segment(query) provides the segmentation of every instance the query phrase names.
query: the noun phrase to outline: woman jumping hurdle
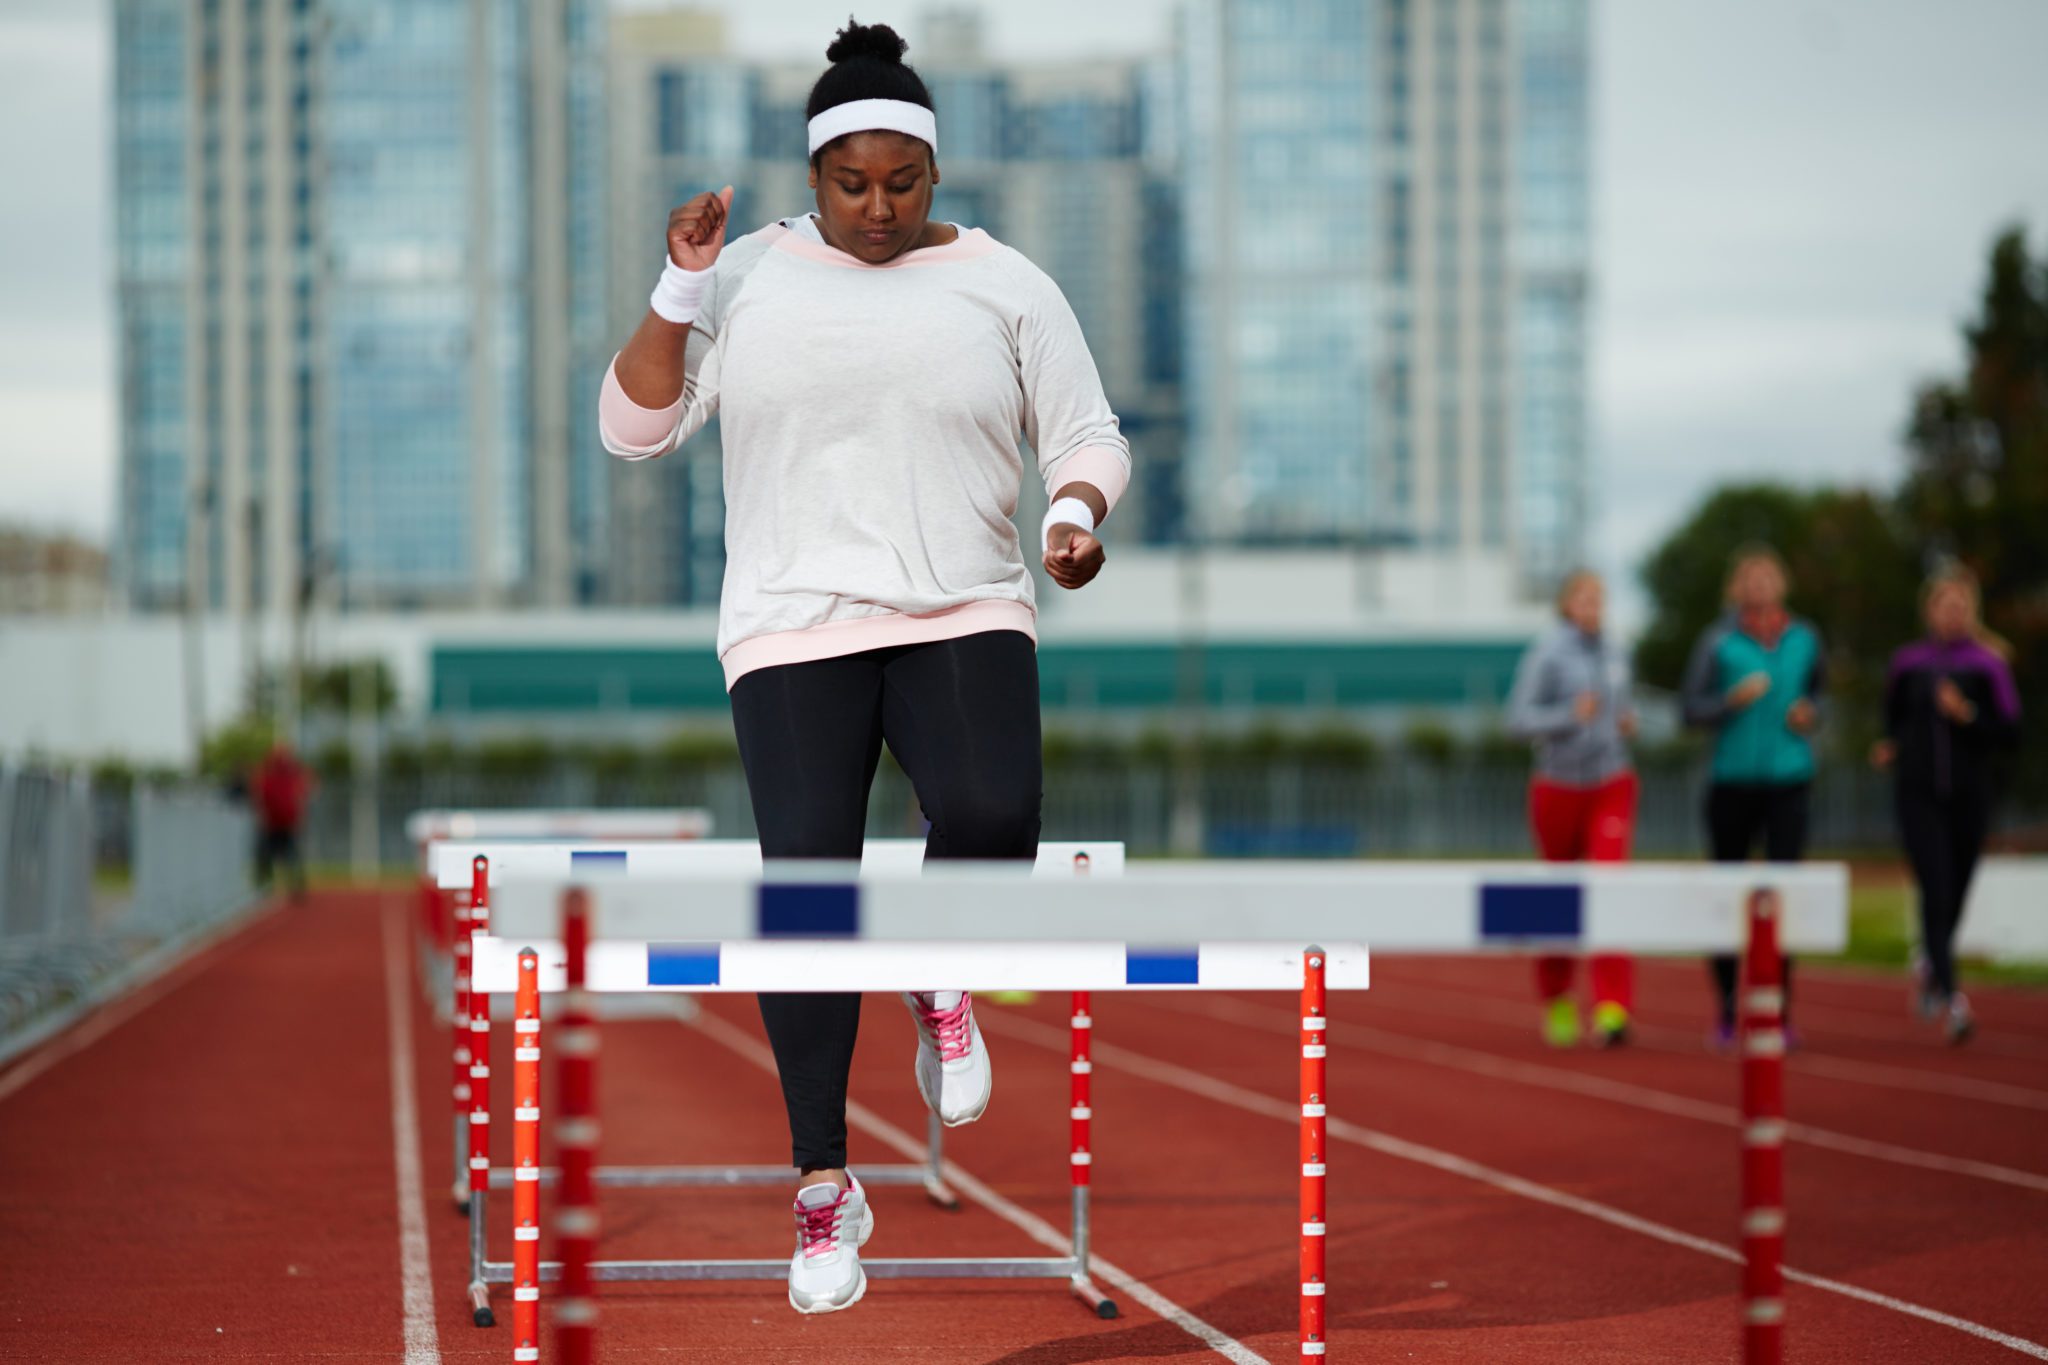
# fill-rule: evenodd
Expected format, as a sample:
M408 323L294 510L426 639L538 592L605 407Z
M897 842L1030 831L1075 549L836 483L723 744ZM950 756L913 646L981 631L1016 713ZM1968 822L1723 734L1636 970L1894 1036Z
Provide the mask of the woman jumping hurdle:
M1052 502L1033 553L1059 587L1082 588L1100 572L1105 554L1095 532L1128 483L1131 456L1071 308L1046 274L981 230L929 219L939 175L934 102L890 27L852 24L838 34L807 104L809 163L817 209L726 243L732 188L699 195L670 214L665 262L647 314L605 377L599 412L605 448L627 460L663 456L717 415L722 425L727 557L717 640L764 858L859 859L871 784L884 742L910 778L930 823L927 858L1032 860L1040 834L1041 756L1033 581L1014 524L1027 439ZM825 975L814 993L761 995L760 1008L779 1069L799 1176L789 1301L807 1314L847 1308L865 1293L858 1249L874 1228L864 1189L846 1170L846 1097L861 1003ZM990 1101L990 1063L965 992L906 994L920 1037L915 1077L926 1104L949 1126L976 1120Z

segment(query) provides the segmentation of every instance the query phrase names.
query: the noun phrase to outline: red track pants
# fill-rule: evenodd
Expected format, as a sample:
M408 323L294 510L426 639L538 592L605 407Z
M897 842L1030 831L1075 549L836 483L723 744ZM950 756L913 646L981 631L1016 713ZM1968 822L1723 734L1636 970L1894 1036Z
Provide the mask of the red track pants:
M1631 771L1592 787L1567 786L1538 778L1531 782L1529 808L1532 831L1541 856L1547 861L1626 861L1630 854L1638 800L1638 779ZM1633 963L1627 956L1602 954L1591 957L1590 974L1595 1003L1615 1002L1625 1009L1633 1009ZM1538 995L1547 1002L1570 991L1577 961L1570 956L1546 955L1535 961Z

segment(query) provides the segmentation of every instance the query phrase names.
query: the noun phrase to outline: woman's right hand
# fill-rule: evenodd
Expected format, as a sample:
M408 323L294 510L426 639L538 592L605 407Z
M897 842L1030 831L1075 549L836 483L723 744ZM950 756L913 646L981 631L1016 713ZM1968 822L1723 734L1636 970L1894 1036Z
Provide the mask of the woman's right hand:
M1872 745L1869 756L1870 762L1873 768L1882 771L1890 768L1896 760L1897 748L1895 742L1889 739L1880 739Z
M715 264L725 242L728 216L734 189L728 185L720 191L700 194L670 213L667 232L668 254L678 267L693 272L708 270Z
M1725 702L1730 709L1739 711L1748 707L1764 696L1771 688L1771 678L1766 672L1758 671L1745 677L1726 693Z

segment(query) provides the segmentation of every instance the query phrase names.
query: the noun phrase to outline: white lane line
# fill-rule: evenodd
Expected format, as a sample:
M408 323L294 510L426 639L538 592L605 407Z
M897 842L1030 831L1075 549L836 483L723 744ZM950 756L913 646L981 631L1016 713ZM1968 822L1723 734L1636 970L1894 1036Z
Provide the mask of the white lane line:
M257 902L247 910L184 941L176 941L159 948L98 989L106 994L105 1002L69 1023L60 1024L38 1051L32 1052L0 1076L0 1100L4 1100L62 1061L84 1050L187 983L217 952L230 946L243 932L260 924L277 922L270 918L279 901Z
M1744 1258L1738 1249L1436 1149L1332 1117L1325 1122L1328 1135L1383 1154L1477 1181L1533 1201L1574 1212L1604 1223L1727 1262L1741 1264ZM1137 1054L1096 1040L1092 1056L1133 1075L1299 1127L1299 1105L1254 1092L1197 1071ZM2039 1359L2048 1360L2048 1346L1965 1319L1839 1281L1786 1267L1783 1272L1788 1280L1948 1327ZM992 1011L976 1018L984 1031L1010 1036L1059 1053L1069 1046L1066 1032Z
M1265 1358L1102 1257L1090 1255L1091 1272L1236 1365L1269 1365ZM1041 1218L1016 1205L949 1160L942 1163L946 1179L963 1194L1057 1254L1071 1254L1072 1244L1068 1237ZM777 1073L772 1051L749 1034L708 1011L699 1011L696 1017L681 1021L773 1075ZM848 1121L893 1148L910 1161L922 1163L927 1157L925 1145L856 1101L848 1101Z
M2048 1113L2048 1091L1924 1070L1799 1052L1787 1059L1787 1070L1855 1084L1953 1096ZM1407 982L1374 987L1375 993L1406 1011L1504 1025L1525 1036L1533 1033L1531 1008L1445 984ZM1645 1047L1679 1055L1703 1055L1700 1038L1681 1030L1638 1022L1632 1023L1632 1036ZM1456 996L1460 1003L1452 1006L1417 1000L1415 996Z
M402 1291L405 1365L441 1365L436 1323L423 1194L410 995L403 938L391 911L380 903L379 918L383 938L390 1052L391 1100Z
M1734 1129L1742 1125L1738 1109L1606 1077L1507 1058L1489 1053L1344 1022L1345 1041L1387 1055L1522 1084L1583 1095L1654 1112ZM1793 1121L1786 1128L1787 1136L1808 1146L1948 1174L1992 1181L2048 1194L2048 1176L1969 1158L1953 1157L1846 1134ZM1163 997L1147 1000L1153 1007L1292 1034L1297 1028L1294 1014L1224 997L1181 1000Z

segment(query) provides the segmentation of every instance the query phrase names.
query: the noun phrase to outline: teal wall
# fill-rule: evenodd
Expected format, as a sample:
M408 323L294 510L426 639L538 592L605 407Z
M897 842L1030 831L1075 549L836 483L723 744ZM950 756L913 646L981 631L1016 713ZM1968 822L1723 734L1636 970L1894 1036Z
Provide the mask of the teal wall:
M1523 640L1461 642L1210 643L1201 652L1205 701L1211 706L1302 708L1391 706L1424 708L1493 707L1504 701ZM467 713L722 710L727 706L721 670L711 650L655 647L596 647L436 646L431 655L431 711L440 715ZM1042 697L1048 709L1127 710L1167 707L1175 702L1184 657L1174 644L1044 646L1039 653Z

